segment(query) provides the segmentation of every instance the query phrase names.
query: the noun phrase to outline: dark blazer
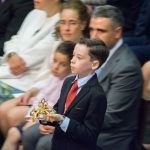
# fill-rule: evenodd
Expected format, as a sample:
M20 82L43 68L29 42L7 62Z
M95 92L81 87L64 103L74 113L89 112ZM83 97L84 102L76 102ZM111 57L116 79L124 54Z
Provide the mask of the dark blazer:
M3 54L3 50L4 42L10 39L11 36L16 34L20 27L25 17L29 11L33 9L33 0L7 0L2 4L0 6L0 56L4 55Z
M115 6L119 8L122 12L125 19L124 24L124 33L128 35L133 34L135 28L136 22L138 15L141 4L143 0L107 0L106 4L107 2L107 4Z
M94 75L82 88L80 92L78 93L76 97L67 110L64 115L70 118L70 122L67 131L65 132L61 130L60 126L57 126L54 133L53 139L52 150L60 150L58 149L65 150L95 150L96 145L96 141L102 125L107 104L105 95L102 88L99 84L96 75ZM58 103L54 106L58 113L63 114L64 112L64 107L67 95L71 87L72 81L73 81L75 77L70 77L65 80Z
M138 129L139 114L140 100L142 92L142 86L143 82L141 72L141 68L139 63L132 52L127 45L123 44L113 55L110 59L106 64L101 73L98 79L104 90L106 94L107 100L107 109L105 115L104 122L101 133L98 139L98 146L105 150L135 150L136 145L136 141Z
M149 45L150 43L150 1L148 0L143 0L143 2L141 6L137 21L136 22L135 35L137 36L141 36L146 35L148 39Z

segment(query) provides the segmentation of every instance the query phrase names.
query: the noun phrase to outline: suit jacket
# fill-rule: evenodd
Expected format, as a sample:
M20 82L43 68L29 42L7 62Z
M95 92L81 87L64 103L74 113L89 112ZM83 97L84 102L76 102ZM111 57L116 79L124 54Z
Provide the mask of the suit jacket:
M112 56L108 61L104 67L98 79L104 90L106 94L107 100L107 108L104 120L103 129L102 127L102 132L99 136L97 144L100 148L101 146L103 150L118 150L121 146L121 150L133 150L135 147L135 143L137 135L138 125L140 100L142 92L142 86L143 82L141 73L141 69L139 63L132 52L127 46L128 45L123 44L118 49Z
M148 0L144 0L140 8L140 10L137 21L136 22L135 35L137 36L141 36L146 35L148 38L148 42L150 45L150 1Z
M3 54L3 46L5 41L9 40L12 35L16 34L22 23L25 17L30 10L33 9L33 1L31 0L7 0L2 4L0 6L0 56L4 55Z
M139 11L142 1L143 0L124 0L126 1L120 0L107 0L106 4L112 5L117 7L121 10L123 15L125 19L124 24L124 33L128 35L133 34L135 28L136 22L138 15Z
M102 88L101 87L98 82L97 77L95 74L82 88L80 92L77 95L74 100L66 111L64 115L70 118L69 126L68 127L66 132L65 132L58 126L56 127L53 138L53 146L52 150L59 150L57 149L66 150L95 150L96 142L99 133L103 122L104 114L106 110L106 106L107 104L105 95ZM73 81L75 77L70 77L66 79L62 88L61 94L57 104L54 107L59 114L63 114L64 112L64 107L67 95L71 87L72 81Z

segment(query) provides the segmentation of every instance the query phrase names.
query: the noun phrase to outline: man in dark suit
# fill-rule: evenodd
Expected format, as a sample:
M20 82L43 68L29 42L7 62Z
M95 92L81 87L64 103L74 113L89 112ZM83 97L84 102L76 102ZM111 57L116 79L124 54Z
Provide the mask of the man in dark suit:
M118 8L108 5L100 6L96 8L92 15L90 22L90 34L91 38L97 38L103 40L107 46L110 50L108 58L104 64L100 68L97 72L99 82L102 86L106 94L107 100L107 108L105 116L101 134L99 136L97 143L97 149L110 150L136 150L138 127L138 122L140 103L140 99L142 92L142 86L143 82L142 78L140 65L132 52L128 47L128 46L124 44L122 39L123 21L123 17L121 13Z
M148 61L150 60L150 1L148 0L143 0L143 2L141 6L138 18L136 22L135 33L134 42L133 39L129 38L128 42L130 45L131 41L133 44L131 46L132 51L134 52L141 64L142 65ZM141 45L141 41L146 41L142 44Z
M108 5L112 5L120 9L125 19L124 24L124 30L123 34L125 34L125 36L132 36L136 25L136 21L138 16L139 11L142 1L143 0L124 0L126 1L120 0L107 0L106 3Z
M102 125L105 112L106 108L106 98L102 88L101 87L98 82L97 75L96 77L95 71L106 59L108 55L108 51L105 45L102 41L96 40L85 39L81 39L75 47L72 60L71 61L71 70L73 74L76 74L76 76L72 76L66 79L63 85L60 97L57 103L54 107L58 114L49 114L49 118L59 122L55 129L52 141L52 146L51 150L96 150L96 141ZM75 88L75 84L77 84L76 93L74 98L72 98L72 102L68 103L70 99L73 95L73 92L70 96L70 92Z
M0 4L0 56L4 55L3 54L3 50L4 42L8 40L9 40L12 35L16 34L22 23L22 22L29 11L33 9L33 0L5 0L4 2Z

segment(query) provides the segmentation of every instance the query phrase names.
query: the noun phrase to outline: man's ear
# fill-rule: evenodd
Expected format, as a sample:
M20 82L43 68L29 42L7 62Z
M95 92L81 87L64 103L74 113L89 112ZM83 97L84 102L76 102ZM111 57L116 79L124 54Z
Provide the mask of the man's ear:
M123 31L122 27L117 27L115 30L116 34L116 38L119 39L120 38L122 34L122 29Z
M92 70L96 70L100 65L100 61L96 60L93 60L92 63Z

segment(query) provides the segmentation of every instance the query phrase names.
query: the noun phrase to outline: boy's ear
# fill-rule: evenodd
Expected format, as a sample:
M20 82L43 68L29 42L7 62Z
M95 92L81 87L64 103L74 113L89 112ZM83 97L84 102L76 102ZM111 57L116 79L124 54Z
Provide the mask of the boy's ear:
M100 63L98 60L93 60L92 63L92 70L95 70L99 67Z

